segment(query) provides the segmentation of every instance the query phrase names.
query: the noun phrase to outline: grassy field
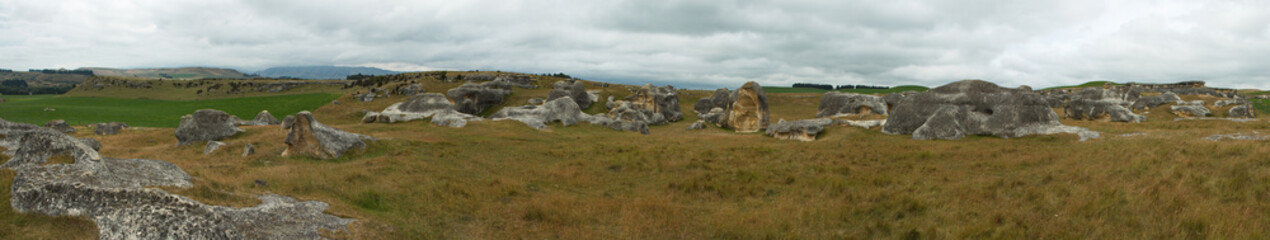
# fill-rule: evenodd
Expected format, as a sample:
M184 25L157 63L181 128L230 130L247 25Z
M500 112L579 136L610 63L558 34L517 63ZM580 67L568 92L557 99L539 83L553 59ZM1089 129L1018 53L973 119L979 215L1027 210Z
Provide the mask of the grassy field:
M923 92L929 89L929 88L921 86L905 85L903 86L898 86L887 89L841 89L836 91L841 92L845 92L865 94L882 94L897 93L907 91ZM828 92L827 90L810 88L777 87L763 87L765 93L821 93Z
M24 96L1 96L8 101L0 104L0 118L10 121L30 123L40 125L52 119L64 119L72 125L82 125L103 122L123 122L133 126L156 127L176 127L181 116L192 113L199 109L217 109L249 120L262 110L268 110L278 118L304 110L313 110L336 99L340 95L328 93L307 94L187 101L78 97L46 95ZM43 111L49 107L56 111Z
M722 129L684 130L696 117L691 113L681 122L652 128L649 136L584 124L567 128L554 123L549 130L539 131L514 121L478 121L460 129L435 126L424 121L389 124L359 124L361 109L379 109L406 98L399 96L367 102L348 101L345 94L338 105L325 105L314 112L319 121L334 127L379 138L367 150L334 160L279 156L287 132L274 126L243 127L248 131L225 140L232 145L212 155L201 155L203 145L176 146L171 128L132 129L114 136L93 136L103 143L103 156L156 159L173 162L195 177L193 188L169 190L204 202L242 207L256 205L255 195L272 193L331 203L330 214L357 219L347 235L360 239L943 239L1062 239L1085 238L1140 239L1258 239L1270 234L1270 146L1264 141L1210 141L1201 139L1213 135L1270 130L1265 119L1242 123L1219 120L1175 121L1168 111L1150 110L1147 121L1137 124L1063 120L1067 124L1103 132L1103 138L1081 142L1069 134L1004 139L976 136L954 141L919 141L903 135L886 135L876 129L831 126L814 142L782 141L756 134L739 134ZM0 210L0 235L20 239L94 238L94 227L85 219L44 217ZM771 93L772 120L814 118L819 93ZM545 97L548 91L516 89L507 105L522 105L526 99ZM681 91L682 110L712 91ZM0 190L9 188L12 170L0 170ZM625 87L601 89L607 95L625 96ZM256 146L256 155L238 156L246 143ZM0 195L0 206L7 205L7 195ZM92 135L80 126L79 137Z
M328 94L344 94L343 81L329 80L267 80L263 79L239 80L165 80L124 77L93 77L63 95L70 97L90 97L163 100L206 100L285 95L321 93ZM293 82L312 83L278 92L242 87L251 90L238 92L231 91L231 84L267 84L268 83ZM122 87L123 83L142 84L147 84L149 88L134 88ZM98 89L93 87L99 83L106 84L110 86ZM195 86L189 87L182 86L186 84Z

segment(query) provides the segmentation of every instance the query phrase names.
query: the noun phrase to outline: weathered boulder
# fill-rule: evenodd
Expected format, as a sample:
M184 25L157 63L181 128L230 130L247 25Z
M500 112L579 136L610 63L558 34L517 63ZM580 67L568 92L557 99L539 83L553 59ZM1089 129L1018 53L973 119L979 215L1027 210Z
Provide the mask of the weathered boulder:
M92 138L88 138L84 137L86 138L79 138L78 140L82 143L88 146L95 151L100 151L101 147L102 149L102 144L98 141Z
M1153 108L1165 104L1182 102L1181 98L1178 95L1171 92L1167 92L1162 94L1154 96L1150 96L1140 97L1133 103L1132 108L1134 110L1145 110Z
M528 100L528 103L534 105L540 105L546 102L544 99L540 98L532 98Z
M282 156L309 156L324 159L338 158L348 151L365 149L367 145L364 140L374 140L371 137L347 132L324 125L315 120L311 112L303 111L293 115L294 120L281 126L289 131L285 141L287 148L283 151Z
M851 93L833 92L826 92L822 97L819 104L817 117L834 117L861 114L873 114L886 115L888 110L886 101L880 97L869 95Z
M1236 106L1229 109L1227 117L1230 118L1255 118L1256 116L1255 111L1252 104L1248 102L1244 103Z
M900 93L892 93L884 95L881 98L885 103L887 107L887 111L889 112L902 101L903 101L906 96L917 93L915 92L907 91Z
M45 127L51 128L60 132L67 133L72 133L76 130L70 126L65 120L59 119L55 119L57 120L52 120L44 124L44 128Z
M425 91L423 84L418 83L414 83L409 85L396 88L394 91L395 94L405 96L413 96L417 94L424 93Z
M647 84L634 90L632 95L628 96L626 100L633 104L634 107L650 110L652 115L661 115L659 116L648 116L649 120L655 120L647 123L656 125L679 121L684 117L680 110L678 94L673 86L656 87L651 84Z
M603 117L598 118L591 123L606 126L616 130L631 131L639 132L646 135L650 133L648 126L653 123L658 122L664 122L663 115L654 113L651 109L646 109L635 103L624 101L618 101L614 107Z
M746 133L751 132L758 132L766 128L769 123L769 113L767 97L760 85L754 82L748 82L732 93L731 102L725 112L723 123L724 127L732 129L738 132Z
M698 115L709 113L712 109L717 108L726 109L731 102L731 91L725 88L721 88L716 90L712 96L707 98L701 98L698 102L694 104L694 110Z
M93 125L95 129L94 128L94 133L98 135L111 135L118 134L120 131L129 127L127 124L120 122L110 122L108 123L98 123Z
M178 140L178 145L181 146L197 142L214 141L221 140L234 135L245 130L238 128L236 124L238 121L230 115L222 111L210 109L201 109L192 114L186 115L181 117L180 122L175 132L175 136Z
M362 94L354 95L355 98L362 102L370 102L374 100L377 95L376 93L372 92L368 92Z
M244 147L241 156L246 157L252 154L254 154L255 150L255 148L252 144L248 143L244 145Z
M228 144L223 142L217 141L208 141L203 153L205 155L211 154L220 148L227 145Z
M786 140L811 141L815 140L818 135L824 130L826 125L834 124L834 120L829 118L812 119L792 121L786 121L782 119L777 123L767 127L766 131L766 135L779 139Z
M1055 93L1057 94L1050 94L1044 96L1048 107L1055 108L1066 108L1067 102L1074 96L1071 94Z
M239 125L255 126L264 125L273 125L282 123L279 120L266 110L262 110L261 112L257 114L253 120L249 121L244 121L237 124Z
M553 89L550 93L546 101L550 102L550 101L564 97L569 97L574 100L577 105L583 109L589 108L593 102L584 87L583 82L571 79L560 81L553 84Z
M1248 103L1248 101L1243 99L1221 99L1223 100L1219 100L1215 101L1213 105L1216 107L1222 107L1231 105L1244 104Z
M719 127L723 127L723 122L725 119L726 110L723 108L719 108L717 107L712 109L705 113L698 115L698 119L710 123L712 123Z
M368 112L363 119L363 123L371 123L375 122L386 123L402 122L426 118L431 118L432 123L440 126L459 127L465 126L468 121L478 121L482 119L477 116L456 111L452 102L443 95L436 93L425 93L412 96L405 101L391 105L386 108L381 112Z
M58 131L29 124L8 122L0 119L0 142L0 146L8 150L2 153L10 156L9 160L0 166L0 168L10 168L15 169L46 164L49 158L58 155L67 155L72 157L77 164L96 167L100 165L101 158L90 142L67 135Z
M1207 108L1202 105L1195 105L1187 104L1185 105L1177 105L1171 106L1171 112L1180 117L1204 117L1211 116L1211 111Z
M705 121L701 120L698 120L686 128L686 130L698 130L703 129L707 126L705 126Z
M1118 94L1113 91L1101 88L1090 87L1082 90L1072 95L1064 110L1065 117L1069 119L1082 120L1105 120L1117 122L1140 122L1145 120L1145 117L1134 113L1126 107L1129 103L1119 98Z
M489 107L503 103L505 96L511 93L509 90L502 89L480 84L468 83L447 91L446 95L455 102L455 110L462 113L471 114L479 114Z
M506 107L490 116L491 120L516 120L536 129L547 129L547 123L558 122L565 126L577 125L581 121L588 121L592 117L582 112L580 107L570 96L564 96L549 101L541 106L537 105L527 105L519 107Z
M511 87L517 87L527 89L532 89L537 88L537 80L532 78L527 75L504 75L495 77L491 82L484 83L486 84L507 90L511 90Z
M1058 115L1050 108L1044 98L1029 90L1004 88L992 83L980 80L963 80L928 90L922 93L911 95L902 102L891 112L882 128L883 132L889 134L912 134L914 139L959 139L967 135L991 135L1008 138L1038 134L1069 133L1077 133L1083 139L1097 137L1098 133L1075 127L1065 126L1060 124Z

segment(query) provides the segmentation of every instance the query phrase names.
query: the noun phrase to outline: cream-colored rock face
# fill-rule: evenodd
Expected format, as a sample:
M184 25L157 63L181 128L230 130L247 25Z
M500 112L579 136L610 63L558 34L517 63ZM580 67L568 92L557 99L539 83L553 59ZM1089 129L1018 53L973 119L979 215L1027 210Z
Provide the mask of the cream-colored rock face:
M766 127L762 120L765 119L768 113L761 102L760 98L756 92L746 86L736 91L736 99L727 115L727 125L737 132L747 133L760 131Z

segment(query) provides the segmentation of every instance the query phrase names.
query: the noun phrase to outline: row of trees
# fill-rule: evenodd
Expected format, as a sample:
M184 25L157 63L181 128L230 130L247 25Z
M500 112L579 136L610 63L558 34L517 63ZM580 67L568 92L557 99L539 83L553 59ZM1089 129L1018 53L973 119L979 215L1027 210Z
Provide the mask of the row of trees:
M29 72L38 72L48 74L71 74L78 75L93 76L93 71L86 69L77 70L57 69L30 69Z
M62 94L71 90L75 86L60 86L38 87L31 87L23 80L5 80L0 82L0 94L9 95L45 94Z
M793 84L793 88L809 88L827 90L856 89L889 89L889 86L858 85L841 85L835 86L827 84L805 83L797 83Z

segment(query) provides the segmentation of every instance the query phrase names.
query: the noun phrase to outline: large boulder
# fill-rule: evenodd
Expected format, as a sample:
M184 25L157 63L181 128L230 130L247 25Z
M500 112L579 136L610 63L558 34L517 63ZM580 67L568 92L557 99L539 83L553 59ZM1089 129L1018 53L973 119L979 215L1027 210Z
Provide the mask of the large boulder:
M748 82L732 93L731 102L725 112L723 123L724 127L732 129L737 132L747 133L752 132L758 132L766 128L769 123L769 113L767 97L760 85L754 82Z
M1176 115L1180 117L1204 117L1211 116L1211 111L1207 108L1202 105L1197 105L1188 104L1184 105L1175 105L1171 106L1170 110Z
M459 112L455 110L452 102L443 95L436 93L425 93L412 96L405 101L391 105L386 108L381 112L370 112L363 118L363 122L368 123L378 122L383 123L389 123L409 121L418 119L431 118L432 123L440 126L461 127L465 126L468 121L478 121L482 118L473 115Z
M566 126L576 125L581 121L588 121L592 117L582 112L580 107L570 96L564 96L547 102L541 106L535 105L527 105L519 107L506 107L490 116L491 120L515 120L537 129L547 129L546 123L559 122Z
M532 89L537 88L537 80L534 79L527 75L502 75L494 78L491 82L487 82L486 84L507 90L511 90L511 87L517 87L527 89Z
M365 149L367 145L365 141L374 139L364 135L347 132L324 125L315 120L311 112L303 111L293 116L287 117L294 120L284 122L283 128L289 130L285 143L287 147L281 156L309 156L324 159L338 158L348 151Z
M1101 88L1089 87L1071 95L1070 100L1066 105L1064 112L1066 118L1078 120L1105 120L1117 122L1139 122L1145 120L1145 117L1134 113L1126 106L1130 104L1122 99L1113 91Z
M901 102L902 102L907 95L915 94L915 92L907 91L900 93L892 93L884 95L881 98L885 103L887 107L887 111L890 111Z
M888 110L886 101L880 97L869 95L851 93L833 92L827 92L822 97L819 104L817 117L834 117L861 114L873 114L886 115Z
M241 125L276 125L282 123L267 110L263 110L257 114L251 121L247 121L240 124Z
M1255 118L1256 116L1255 111L1252 104L1248 102L1244 103L1236 106L1229 109L1227 117L1230 118Z
M424 93L425 91L423 84L418 83L414 83L409 85L403 86L396 88L393 92L398 95L407 96L413 96L417 94Z
M779 139L786 140L811 141L815 140L818 135L823 131L825 126L835 123L834 119L826 118L819 118L817 119L812 119L792 121L787 121L781 120L775 124L771 124L766 130L766 135Z
M70 126L65 120L59 119L55 119L57 120L52 120L44 124L44 128L45 127L51 128L60 132L67 133L72 133L76 130Z
M992 83L980 80L963 80L928 90L908 97L891 112L882 128L883 132L889 134L912 134L913 139L959 139L967 135L990 135L1009 138L1038 134L1067 133L1077 133L1084 139L1097 137L1098 133L1075 127L1065 126L1059 123L1059 117L1048 105L1044 98L1030 90L1004 88Z
M467 83L463 85L447 91L446 95L455 102L455 110L468 114L479 114L489 107L503 103L506 95L510 94L510 90L503 89L487 85Z
M1149 109L1154 108L1161 105L1171 103L1177 103L1182 102L1182 99L1176 94L1172 92L1167 92L1155 96L1151 96L1139 97L1132 105L1132 110L1145 110Z
M98 135L112 135L117 134L124 129L130 127L126 123L118 122L109 122L107 123L100 123L94 124L94 133Z
M585 109L590 108L593 102L585 88L583 82L571 79L559 81L553 84L553 89L550 93L546 101L550 101L564 97L570 97L580 108Z
M665 124L671 122L676 122L682 119L683 115L680 110L678 94L673 86L656 87L651 84L647 84L634 90L632 94L625 99L634 105L633 106L651 111L653 115L660 115L660 117L649 117L657 120L653 122L649 122L649 124Z
M731 91L725 88L721 88L716 90L712 96L707 98L701 98L698 102L694 104L694 111L698 114L705 114L716 108L721 108L726 109L731 102Z
M210 109L203 109L181 117L179 125L175 131L175 135L178 140L178 145L182 146L187 144L221 140L244 131L236 126L237 119L222 111Z

